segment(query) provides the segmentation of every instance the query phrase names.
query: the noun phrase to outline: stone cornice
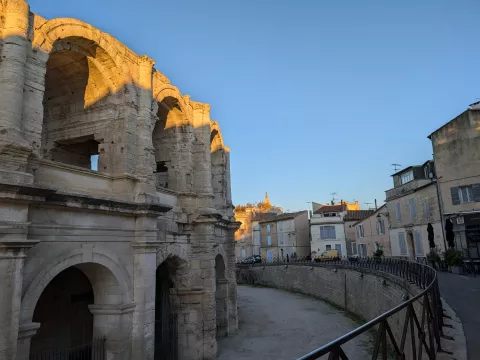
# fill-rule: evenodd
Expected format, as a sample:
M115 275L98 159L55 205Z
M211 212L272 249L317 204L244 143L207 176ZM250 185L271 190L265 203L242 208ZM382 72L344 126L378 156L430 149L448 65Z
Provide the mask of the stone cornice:
M136 305L134 302L129 304L114 305L110 304L92 304L88 305L90 312L94 315L121 315L133 312L135 309Z
M164 204L149 202L131 202L119 200L111 198L74 193L67 192L37 185L25 185L0 183L0 192L14 194L30 202L63 207L80 208L110 212L117 212L131 214L135 216L141 214L151 215L154 216L170 211L172 206Z
M165 243L164 242L154 241L138 241L131 243L131 245L134 251L134 253L156 253L161 245Z

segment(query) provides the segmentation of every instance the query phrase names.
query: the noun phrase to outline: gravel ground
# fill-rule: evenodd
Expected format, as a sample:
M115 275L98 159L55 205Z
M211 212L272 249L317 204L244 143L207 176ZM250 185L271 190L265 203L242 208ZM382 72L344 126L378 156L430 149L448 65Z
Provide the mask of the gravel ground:
M218 359L253 359L290 360L295 359L327 343L360 325L350 318L343 312L322 301L302 295L275 289L240 285L238 289L239 327L238 333L218 341ZM354 360L371 358L372 339L370 335L365 334L349 342L343 348L349 358Z

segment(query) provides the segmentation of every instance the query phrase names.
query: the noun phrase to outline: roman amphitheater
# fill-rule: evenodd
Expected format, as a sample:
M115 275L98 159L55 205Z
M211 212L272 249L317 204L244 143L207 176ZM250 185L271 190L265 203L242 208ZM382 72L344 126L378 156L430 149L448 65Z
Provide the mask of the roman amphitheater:
M0 1L0 249L0 359L27 360L56 352L73 351L85 343L104 348L107 359L210 359L216 356L217 338L236 331L238 323L234 261L234 233L238 225L234 220L230 186L229 148L224 145L218 123L210 119L210 105L190 99L169 82L168 78L154 67L154 59L136 54L110 35L84 22L69 18L46 19L32 12L24 0Z

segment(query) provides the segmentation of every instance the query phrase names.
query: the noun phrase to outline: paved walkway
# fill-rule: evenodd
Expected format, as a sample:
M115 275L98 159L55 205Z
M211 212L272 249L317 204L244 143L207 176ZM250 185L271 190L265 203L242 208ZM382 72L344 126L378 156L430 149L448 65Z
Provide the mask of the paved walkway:
M253 287L241 285L238 288L239 330L237 334L220 340L218 344L218 358L226 360L239 359L293 360L329 342L355 328L359 325L340 311L322 301L301 295L270 288ZM364 335L353 341L343 348L350 360L371 358L372 340L368 335Z
M467 344L468 359L472 360L476 360L480 359L480 277L465 276L461 276L443 272L438 272L441 295L462 321Z

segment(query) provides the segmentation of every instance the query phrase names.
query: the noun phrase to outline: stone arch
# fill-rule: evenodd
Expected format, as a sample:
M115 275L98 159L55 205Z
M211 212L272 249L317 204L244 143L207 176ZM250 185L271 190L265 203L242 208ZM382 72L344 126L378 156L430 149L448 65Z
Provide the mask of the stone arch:
M127 65L122 57L122 53L129 52L134 55L131 51L121 44L114 38L89 24L79 20L70 18L55 18L44 23L35 29L32 43L32 47L39 49L50 54L54 46L57 41L68 38L72 40L77 39L85 39L82 42L84 46L90 41L89 48L98 59L103 63L108 64L121 70L113 74L112 80L117 80L117 86L123 86L131 80Z
M106 254L93 248L91 252L87 253L82 249L78 249L65 253L48 263L34 278L26 290L22 298L21 313L21 323L31 323L36 304L46 286L61 272L71 267L77 266L82 270L82 264L89 263L97 264L103 266L106 270L99 276L111 276L109 282L112 284L117 281L121 296L114 301L120 304L130 304L133 300L133 291L130 279L126 270L115 256L111 254ZM92 282L92 288L97 289L100 300L105 293L102 294L99 287L95 287ZM86 266L83 266L84 271ZM89 274L84 274L88 277Z
M225 147L223 140L223 138L218 122L212 120L210 123L210 145L211 153L215 153L214 152L219 150L223 150Z
M129 351L130 345L128 338L129 329L121 325L126 322L134 308L133 299L133 292L128 273L115 256L107 252L92 248L88 249L82 248L63 253L62 255L47 263L28 286L22 298L20 316L20 328L33 329L33 331L27 331L28 336L23 335L19 337L18 348L19 359L27 359L30 353L30 344L31 338L42 324L33 323L33 320L39 320L51 318L53 323L63 324L50 329L56 329L53 333L47 332L49 338L53 336L59 345L54 350L67 351L68 347L74 345L72 334L67 341L63 335L62 325L68 328L76 327L69 320L65 322L64 318L59 318L53 310L44 305L49 303L48 299L55 299L56 294L61 294L65 289L64 285L58 286L58 279L67 274L82 273L89 283L93 293L92 298L82 307L84 314L93 314L93 323L90 321L90 329L83 329L91 338L102 337L106 338L105 350L108 358L115 359L123 352ZM66 295L73 294L74 288L70 286L71 276L66 281L68 290ZM80 298L74 301L84 301L84 294L78 294ZM39 304L41 313L34 318L37 308ZM48 348L40 349L38 347L32 351L44 351ZM44 293L47 298L47 302L43 299ZM83 326L89 326L87 321ZM40 333L41 338L46 334ZM82 340L86 339L84 334Z
M43 158L67 164L108 173L114 172L114 150L122 136L109 130L121 112L119 106L123 102L137 101L135 88L126 63L120 55L121 51L126 52L126 48L108 35L83 22L73 19L53 19L35 29L33 46L47 54L46 65L45 84L43 94L43 115L41 145ZM98 158L98 165L92 163Z
M174 91L175 88L170 87L155 95L155 99L161 100L153 108L157 110L154 117L155 123L152 134L152 142L154 150L156 169L154 172L154 176L157 187L167 188L178 191L192 191L194 182L193 155L195 139L195 134L191 118L186 110L187 107L180 94Z

